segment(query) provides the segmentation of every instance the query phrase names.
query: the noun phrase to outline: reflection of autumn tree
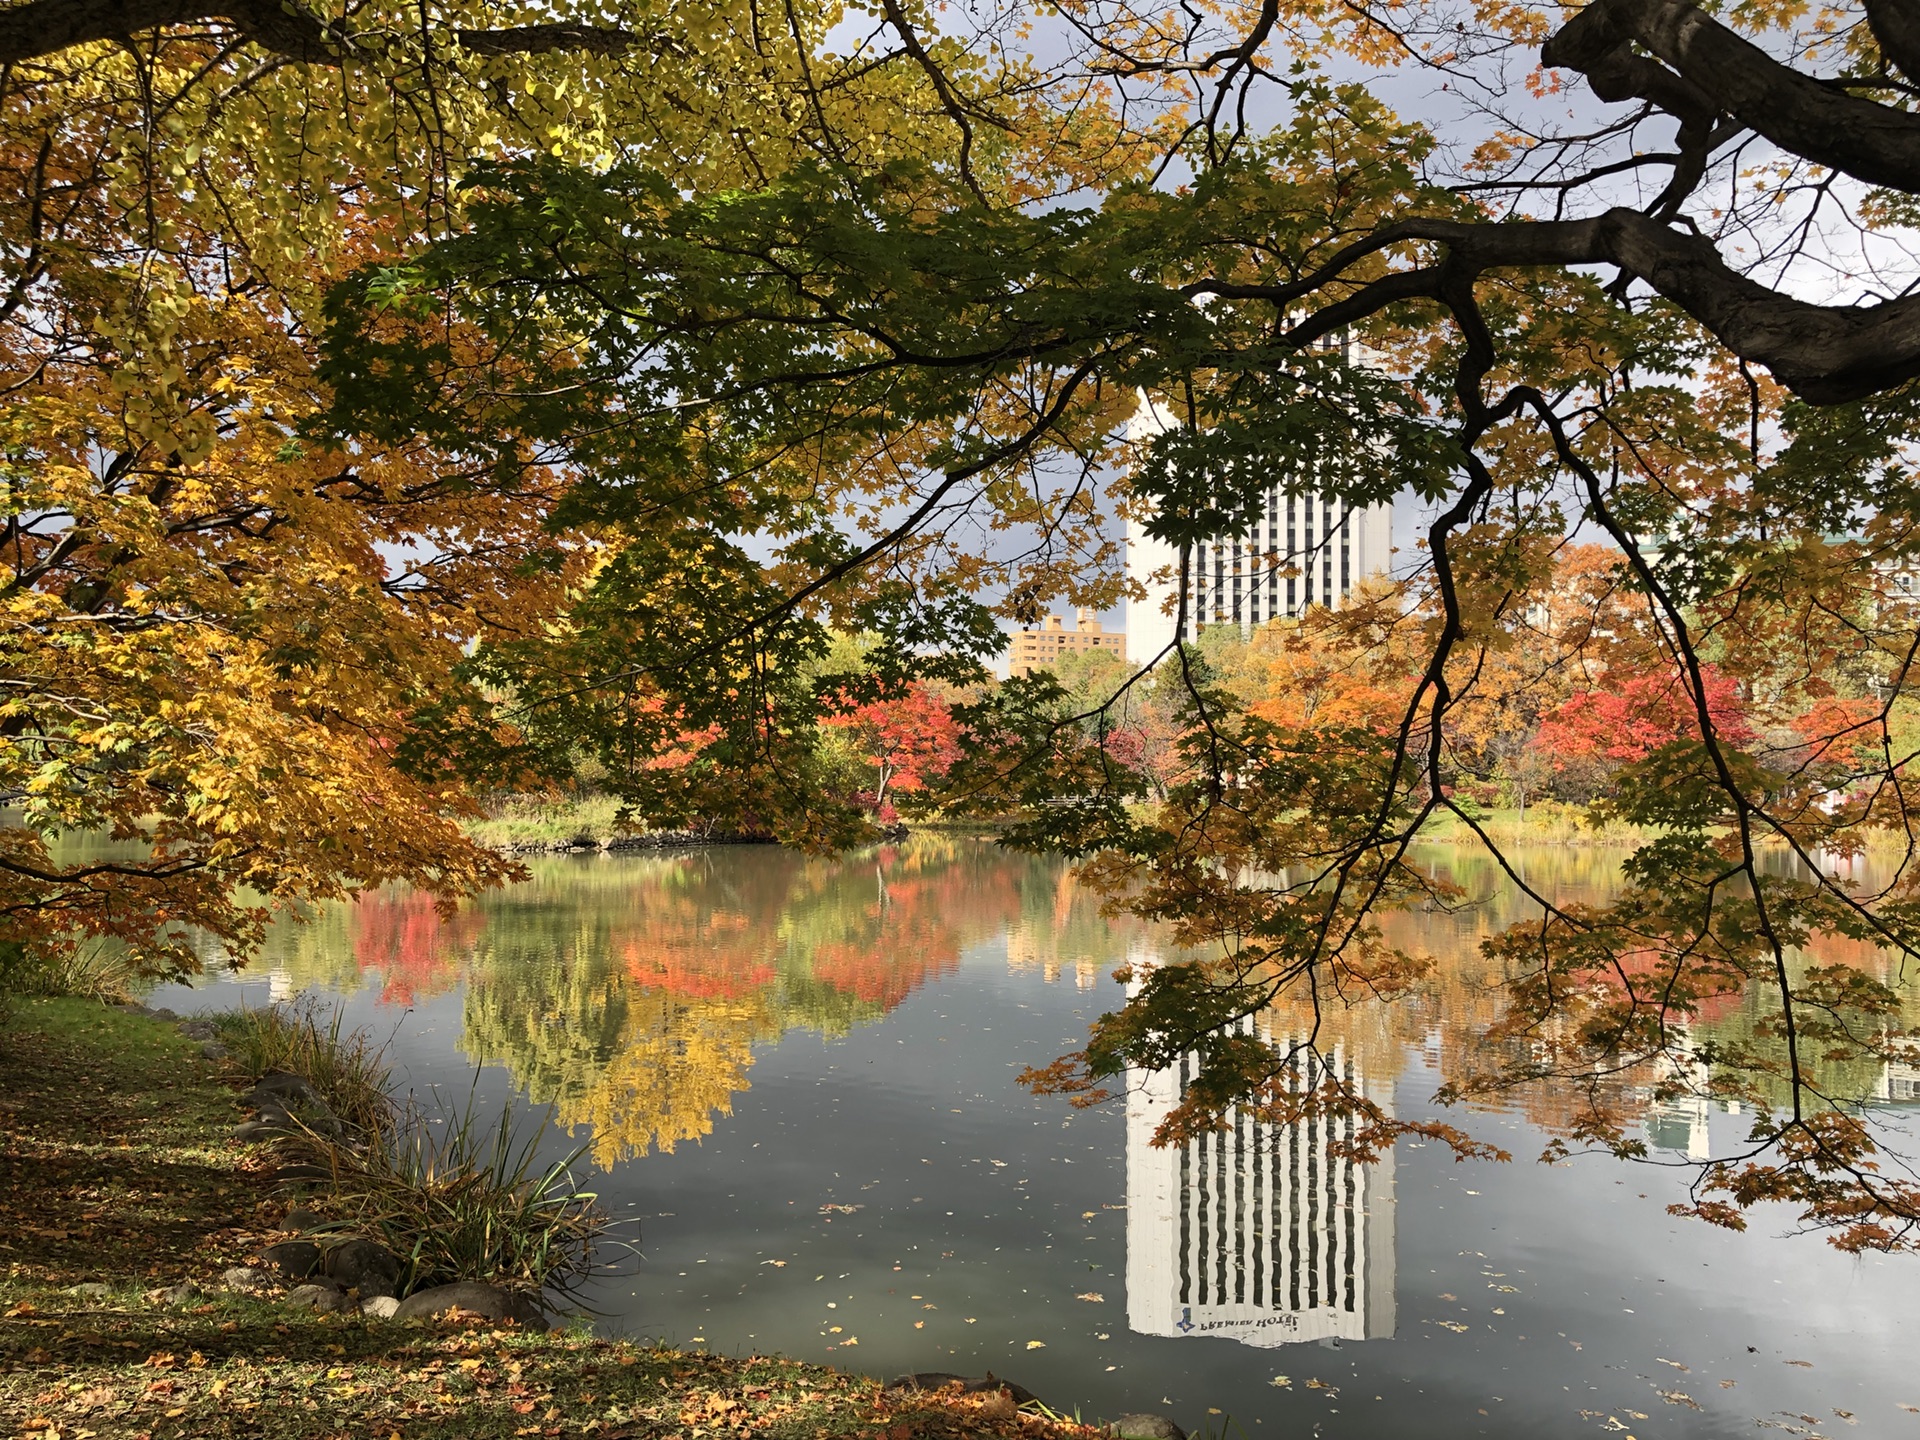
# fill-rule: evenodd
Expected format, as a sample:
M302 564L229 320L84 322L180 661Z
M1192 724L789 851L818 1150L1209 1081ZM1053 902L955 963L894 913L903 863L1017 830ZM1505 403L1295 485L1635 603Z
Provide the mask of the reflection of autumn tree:
M1102 897L1081 883L1071 869L1063 866L1022 890L1020 914L1007 935L1008 966L1014 970L1039 968L1048 984L1059 980L1064 967L1072 967L1077 988L1087 989L1123 959L1129 950L1148 940L1149 928L1128 916L1110 917L1102 913Z
M505 1064L536 1101L555 1105L564 1124L593 1126L595 1159L602 1165L706 1135L747 1081L755 1047L800 1026L832 1035L879 1018L927 980L953 970L967 947L1002 932L1050 893L1057 864L1012 856L976 842L928 839L828 862L770 848L734 848L649 859L538 866L533 882L482 902L487 931L475 949L466 999L466 1047L477 1059Z
M469 905L445 914L432 896L419 891L390 889L360 894L352 906L353 959L361 972L378 971L383 980L382 1002L411 1005L417 999L450 991L458 979L461 958L476 942L486 926L485 913Z

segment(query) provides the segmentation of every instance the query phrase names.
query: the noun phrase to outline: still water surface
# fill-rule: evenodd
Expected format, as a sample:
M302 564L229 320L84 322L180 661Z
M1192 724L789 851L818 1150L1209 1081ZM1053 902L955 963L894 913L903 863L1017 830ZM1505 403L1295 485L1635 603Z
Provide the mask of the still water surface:
M317 993L384 1038L405 1085L495 1107L531 1098L588 1141L603 1202L642 1227L641 1257L585 1296L609 1329L732 1353L773 1350L883 1376L909 1370L993 1371L1088 1417L1149 1408L1218 1434L1378 1437L1554 1434L1920 1436L1920 1259L1848 1258L1766 1214L1743 1236L1667 1216L1686 1172L1587 1157L1549 1167L1535 1162L1555 1116L1551 1094L1510 1111L1440 1112L1431 1101L1442 1068L1471 1053L1491 1002L1473 940L1517 915L1492 874L1438 851L1433 861L1489 898L1463 914L1405 917L1401 939L1442 959L1429 995L1347 1026L1341 1059L1403 1117L1441 1116L1514 1153L1513 1164L1455 1163L1441 1146L1407 1142L1383 1165L1358 1173L1327 1156L1324 1136L1243 1129L1182 1154L1144 1143L1169 1082L1138 1084L1130 1100L1085 1113L1024 1093L1014 1076L1079 1044L1088 1020L1121 1001L1112 966L1156 951L1150 932L1102 916L1062 863L1007 854L976 840L926 840L827 863L762 848L536 861L532 880L440 918L424 896L389 891L277 930L267 956L245 975L155 995L181 1011ZM1646 1118L1666 1160L1739 1133L1740 1117L1680 1109ZM1615 883L1609 854L1558 851L1527 862L1598 898ZM1856 1085L1899 1124L1908 1078L1861 1074ZM1737 1002L1701 1023L1735 1029L1748 1022Z

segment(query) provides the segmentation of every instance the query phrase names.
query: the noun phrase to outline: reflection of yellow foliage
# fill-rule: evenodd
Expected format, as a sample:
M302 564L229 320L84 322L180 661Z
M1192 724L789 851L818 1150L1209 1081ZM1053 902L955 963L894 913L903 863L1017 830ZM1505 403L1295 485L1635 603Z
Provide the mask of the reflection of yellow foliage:
M479 1062L504 1063L536 1102L553 1105L562 1124L593 1127L592 1156L601 1166L707 1135L746 1084L754 1048L799 1025L835 1034L884 1015L927 979L957 965L964 947L1007 931L1057 897L1057 862L1010 857L981 845L935 839L824 862L770 849L727 850L584 864L542 862L529 883L483 899L475 908L488 922L467 953L464 1048Z
M570 1127L586 1124L593 1129L592 1154L602 1168L656 1148L670 1153L679 1141L701 1138L712 1131L715 1115L730 1115L732 1093L748 1088L753 1043L778 1036L781 1024L766 1006L764 993L737 999L702 997L688 1002L661 991L636 996L616 1050L585 1093L562 1104L559 1119Z
M1091 990L1104 972L1121 961L1130 939L1144 938L1148 928L1129 917L1103 915L1101 896L1079 883L1073 869L1061 864L1046 887L1024 895L1021 913L1006 935L1008 967L1013 970L1039 969L1046 983L1057 983L1066 967L1071 967L1077 989Z

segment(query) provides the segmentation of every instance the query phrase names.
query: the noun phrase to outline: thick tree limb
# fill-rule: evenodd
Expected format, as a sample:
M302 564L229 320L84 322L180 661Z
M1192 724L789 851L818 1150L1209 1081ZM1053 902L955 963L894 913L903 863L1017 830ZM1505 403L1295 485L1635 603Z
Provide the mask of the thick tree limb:
M323 22L293 0L30 0L0 11L0 64L15 64L43 58L79 44L123 39L161 27L225 21L257 45L305 64L337 65L354 55L378 51L380 40L354 35L338 22ZM503 29L457 29L452 33L461 47L481 55L536 54L560 51L615 53L646 45L675 49L657 36L648 37L623 29L550 23Z
M1736 355L1767 367L1780 382L1811 403L1828 404L1864 398L1920 375L1920 295L1866 306L1821 306L1780 294L1730 268L1709 240L1656 221L1636 210L1615 208L1589 220L1474 224L1441 220L1404 221L1343 249L1327 265L1298 283L1275 286L1198 282L1185 292L1267 300L1288 308L1322 290L1361 257L1413 241L1445 245L1449 259L1441 265L1395 273L1359 288L1288 330L1288 339L1304 344L1392 304L1422 297L1446 303L1445 279L1502 268L1609 264L1623 268L1700 322Z
M1684 120L1700 120L1692 110L1698 96L1791 153L1870 183L1909 191L1920 190L1920 116L1836 90L1777 61L1686 0L1596 0L1546 42L1542 61L1586 74L1603 100L1643 96ZM1634 42L1671 68L1671 77L1653 75L1660 68L1632 52ZM1907 0L1886 0L1887 8L1908 9ZM1676 93L1676 80L1691 89Z
M1885 59L1898 68L1909 80L1920 82L1920 6L1913 0L1863 0L1869 25Z

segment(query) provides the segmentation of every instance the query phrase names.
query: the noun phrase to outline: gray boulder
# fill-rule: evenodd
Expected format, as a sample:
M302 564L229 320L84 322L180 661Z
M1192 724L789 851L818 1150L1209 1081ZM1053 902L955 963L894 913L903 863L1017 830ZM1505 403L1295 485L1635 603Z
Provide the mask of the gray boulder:
M395 1318L401 1302L393 1296L383 1295L362 1299L360 1306L361 1313L372 1318L385 1320Z
M203 1041L210 1041L216 1038L217 1032L213 1022L203 1018L195 1018L181 1022L178 1028L183 1037Z
M257 1108L276 1101L282 1107L292 1105L322 1109L327 1108L319 1095L304 1078L289 1072L268 1071L256 1081L250 1100Z
M263 1262L277 1269L289 1279L304 1280L321 1270L324 1255L319 1245L307 1240L293 1240L276 1243L260 1251L260 1257Z
M286 1215L280 1227L282 1230L302 1234L318 1229L327 1223L322 1215L311 1209L303 1207L293 1207Z
M275 1283L277 1277L269 1270L248 1266L230 1268L223 1273L221 1279L223 1286L231 1290L249 1291L262 1289Z
M393 1318L400 1320L427 1318L456 1309L477 1314L488 1320L514 1320L525 1325L545 1327L545 1314L537 1301L529 1295L475 1282L457 1282L417 1292L401 1301Z
M311 1309L320 1313L339 1313L350 1309L352 1303L341 1289L329 1283L314 1283L300 1286L288 1292L284 1299L287 1304Z
M1158 1414L1138 1413L1123 1416L1105 1426L1106 1431L1118 1440L1186 1440L1185 1431L1169 1418Z
M326 1251L323 1266L325 1274L347 1288L358 1290L362 1298L394 1295L402 1268L399 1258L383 1245L365 1238L353 1238L336 1245Z
M216 1041L208 1040L201 1045L201 1054L207 1060L217 1062L226 1060L230 1053L226 1047Z
M302 1163L295 1163L279 1167L272 1176L273 1183L280 1186L288 1186L304 1184L322 1184L333 1180L333 1173L328 1167Z

